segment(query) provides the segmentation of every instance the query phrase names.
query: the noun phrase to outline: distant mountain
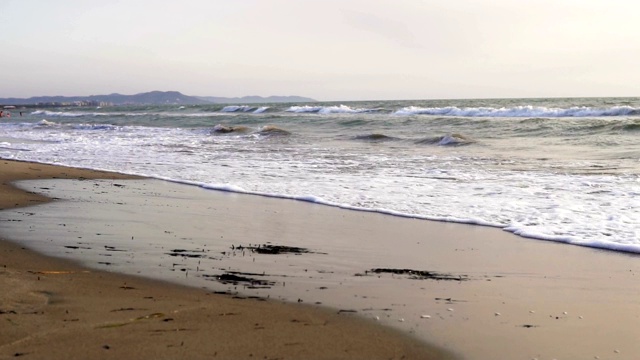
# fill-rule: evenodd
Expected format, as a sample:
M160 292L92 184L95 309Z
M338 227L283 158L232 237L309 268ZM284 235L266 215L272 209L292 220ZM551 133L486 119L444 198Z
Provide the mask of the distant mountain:
M141 93L133 95L124 95L115 93L108 95L74 96L69 97L65 96L46 96L32 97L27 99L15 98L0 98L0 104L13 105L63 104L86 103L106 103L115 105L134 104L181 104L185 105L196 104L205 104L211 102L192 96L188 96L176 91L169 91L165 92L159 91L153 91L151 92Z
M309 98L297 96L271 96L267 97L255 96L233 97L217 97L207 96L198 98L205 100L209 102L218 103L231 103L235 104L246 103L279 103L302 102L316 102L317 100Z
M87 105L99 105L103 104L112 105L175 104L185 105L219 103L265 103L288 102L316 102L314 99L296 96L271 96L267 97L255 96L235 97L231 98L227 97L202 97L188 96L176 91L153 91L132 95L124 95L115 93L107 95L73 96L43 96L27 98L0 98L0 105L44 105L57 106L76 105L80 106Z

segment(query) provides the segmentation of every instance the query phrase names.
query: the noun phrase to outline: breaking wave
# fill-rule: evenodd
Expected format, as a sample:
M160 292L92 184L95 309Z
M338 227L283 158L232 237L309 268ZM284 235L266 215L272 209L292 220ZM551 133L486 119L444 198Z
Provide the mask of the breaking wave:
M468 145L476 142L474 140L466 136L459 134L446 134L448 135L425 138L417 141L417 144L427 145L450 146L457 146Z
M218 124L210 131L213 133L221 134L236 133L245 133L249 131L250 130L248 127L244 126L234 126Z
M453 106L447 107L424 107L409 106L393 112L397 115L430 115L447 116L470 117L588 117L611 116L617 116L640 115L640 108L636 108L628 106L617 106L609 108L576 107L566 108L551 108L535 106L520 106L509 108L475 107L461 108Z
M274 126L269 126L269 125L261 128L258 132L259 135L268 136L284 136L291 135L291 132L288 131Z
M366 113L379 112L385 110L380 108L353 108L345 105L333 106L315 106L305 105L303 106L293 106L284 111L287 111L285 112L304 113L335 114L343 113L347 114L360 113Z
M268 110L270 108L265 106L263 107L258 107L246 105L230 105L224 107L219 111L222 112L234 112L255 113L262 113Z

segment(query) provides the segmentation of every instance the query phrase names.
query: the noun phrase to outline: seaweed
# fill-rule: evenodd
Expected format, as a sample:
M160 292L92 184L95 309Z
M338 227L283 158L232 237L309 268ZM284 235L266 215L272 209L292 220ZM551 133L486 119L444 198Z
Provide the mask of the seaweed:
M202 253L205 251L200 251L200 253L196 253L193 251L182 249L172 249L174 250L170 250L170 252L164 254L166 254L174 257L178 257L199 258L203 258L206 256Z
M219 275L208 275L206 274L200 275L205 278L210 278L214 280L218 281L224 284L230 284L237 285L241 283L248 284L250 288L269 287L274 286L275 282L237 275L237 273L229 272Z
M376 268L368 271L365 273L372 273L381 274L385 273L397 275L402 275L406 276L410 279L419 280L432 280L455 281L465 281L470 279L467 275L457 275L446 273L442 273L430 271L407 269Z

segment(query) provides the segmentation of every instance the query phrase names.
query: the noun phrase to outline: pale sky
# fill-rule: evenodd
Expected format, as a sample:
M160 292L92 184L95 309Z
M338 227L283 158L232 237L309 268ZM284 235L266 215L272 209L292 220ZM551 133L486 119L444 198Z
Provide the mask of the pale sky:
M0 0L0 97L67 96L117 93L132 94L155 90L173 90L195 96L298 95L327 101L466 98L610 96L640 96L640 1L634 0L215 0L108 0Z

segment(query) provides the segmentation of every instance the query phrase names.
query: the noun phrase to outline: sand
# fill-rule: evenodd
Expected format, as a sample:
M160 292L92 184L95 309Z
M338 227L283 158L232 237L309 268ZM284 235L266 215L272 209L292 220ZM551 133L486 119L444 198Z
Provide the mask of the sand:
M229 301L232 307L248 304L243 310L221 310L209 316L230 320L221 329L226 334L241 318L236 315L265 304L284 307L287 315L300 304L322 305L315 310L354 323L364 319L363 328L413 336L401 341L418 340L446 349L465 359L636 359L640 353L640 304L637 296L640 267L638 256L522 238L495 228L434 222L339 209L302 202L204 190L195 187L148 179L107 180L20 182L26 190L64 199L50 204L0 213L3 229L22 244L48 254L79 260L89 268L140 275L206 290L187 290L177 287L179 293L192 291L205 297L201 304ZM110 315L122 313L116 310L143 307L144 311L125 310L122 318L91 323L94 330L115 329L120 335L149 324L143 335L168 336L158 324L177 330L176 338L157 347L165 351L194 340L198 333L179 330L204 327L201 321L179 326L174 306L153 308L122 303L108 306ZM344 355L366 358L422 358L406 350L385 353L380 350L323 353L335 345L319 345L319 349L301 353L289 347L290 341L273 345L283 353L259 352L265 345L261 343L250 353L256 356L303 358L339 358ZM113 289L116 299L139 290L138 299L159 301L172 285L164 283L143 286L114 274L91 270L81 276L117 276ZM381 343L392 336L376 336L355 340L361 330L344 332L336 337L347 344L381 345L382 349L399 349ZM262 311L239 332L250 339L252 332L274 334ZM265 255L256 250L267 245L282 245L305 248L310 252ZM291 326L296 336L301 317L278 315L271 308L267 313ZM230 353L207 342L222 357L250 357L246 352ZM98 354L113 353L115 341L110 339L109 350L92 341ZM255 281L214 281L233 274ZM47 280L62 279L73 274L48 274ZM325 329L311 337L318 341L329 335ZM25 272L32 269L22 267L26 277L43 276ZM67 316L58 321L82 319L78 316ZM226 296L213 296L212 291L230 294ZM214 329L204 331L211 340ZM64 321L65 326L83 321ZM272 300L288 301L285 306ZM314 348L303 342L305 350ZM371 326L374 322L388 327Z
M0 240L0 358L53 359L211 359L450 359L447 354L399 331L378 325L369 320L332 310L300 304L292 304L255 298L215 294L210 291L87 268L73 262L41 255L22 246L19 239ZM18 190L8 183L17 179L49 178L118 179L126 183L128 176L84 170L0 160L0 208L4 209L48 202L43 196Z

